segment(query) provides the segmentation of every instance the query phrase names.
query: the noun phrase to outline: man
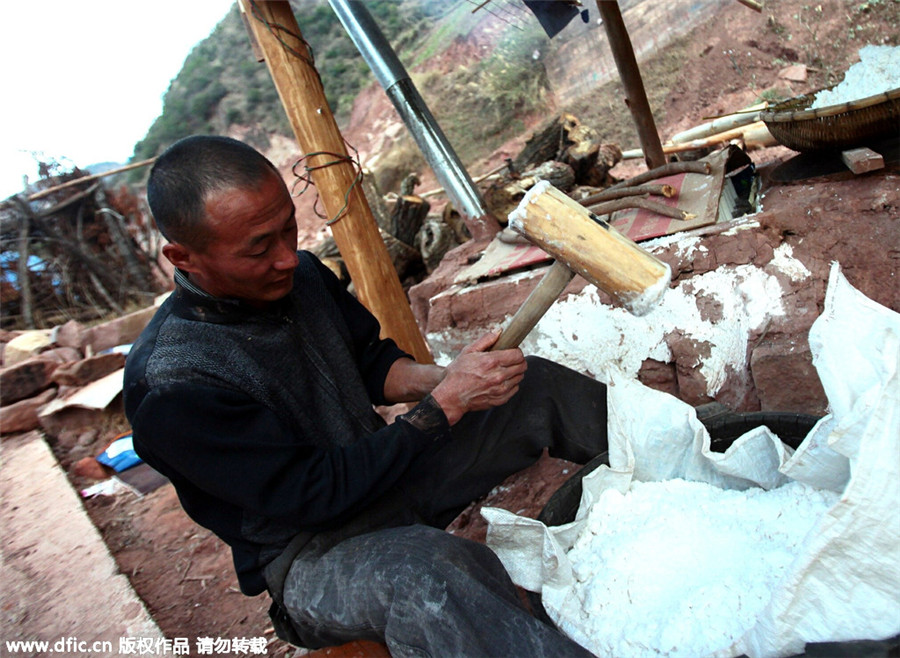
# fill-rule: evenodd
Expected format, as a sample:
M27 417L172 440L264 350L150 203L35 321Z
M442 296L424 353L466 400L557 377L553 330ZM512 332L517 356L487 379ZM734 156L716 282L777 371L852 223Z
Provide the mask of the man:
M495 555L483 545L455 537L441 530L467 505L513 473L533 463L547 446L558 456L583 463L606 448L606 387L552 362L524 357L519 349L487 352L498 336L490 333L467 347L448 367L417 363L390 340L379 339L379 324L311 253L296 251L297 229L292 199L274 166L249 146L224 137L196 136L179 141L161 155L150 174L147 197L156 222L168 241L162 251L176 268L176 288L132 348L125 371L125 405L139 455L173 482L186 513L230 545L242 592L252 596L268 590L274 599L272 614L282 636L310 649L360 639L384 641L394 656L588 656L584 649L531 616L522 606L515 589ZM410 401L419 403L387 427L372 406Z

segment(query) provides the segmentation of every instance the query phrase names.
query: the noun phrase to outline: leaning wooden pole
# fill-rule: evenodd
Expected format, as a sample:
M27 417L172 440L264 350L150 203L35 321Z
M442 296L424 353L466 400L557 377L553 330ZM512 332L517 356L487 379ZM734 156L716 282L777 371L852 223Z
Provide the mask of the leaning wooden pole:
M345 143L326 99L321 81L289 3L285 0L240 0L240 7L261 50L302 152L308 155L307 165L326 212L333 221L330 228L361 301L381 323L383 335L393 339L421 363L432 363L433 359L420 331L362 189L361 173L349 157Z
M666 162L659 136L646 94L629 35L624 24L618 2L614 0L597 0L597 6L604 24L615 62L626 93L627 102L637 128L639 140L649 169L661 166Z

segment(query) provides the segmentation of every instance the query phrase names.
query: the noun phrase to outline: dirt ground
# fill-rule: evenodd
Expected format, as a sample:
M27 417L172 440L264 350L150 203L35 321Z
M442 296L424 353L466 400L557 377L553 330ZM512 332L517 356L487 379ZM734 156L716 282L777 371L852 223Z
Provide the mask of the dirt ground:
M728 112L755 102L761 95L791 97L826 85L840 60L849 65L860 43L847 40L847 30L869 31L869 42L880 43L884 22L867 17L860 7L867 6L878 12L885 6L896 15L898 3L893 0L871 0L867 3L824 2L813 8L799 0L775 0L768 2L764 14L758 14L735 2L693 33L682 45L687 56L676 75L668 80L659 129L664 138L699 122L705 117ZM274 638L267 616L268 597L247 598L239 593L229 551L217 538L187 519L170 484L140 498L127 493L112 497L97 497L84 501L88 513L101 532L117 562L167 637L266 637L270 639L269 656L287 656L301 653ZM810 77L806 84L779 79L780 71L795 62L809 63ZM781 146L753 156L761 164L787 159L794 154ZM806 181L822 199L833 198L830 177ZM533 486L528 493L537 501L545 500L553 490ZM807 211L803 204L786 204L785 213L795 213L799 221ZM495 153L494 162L516 153L516 142ZM552 477L561 477L565 464L542 465ZM520 512L522 500L508 500L498 503ZM73 475L73 483L79 488L90 482ZM348 141L365 141L362 135L347 134ZM473 170L482 171L494 164L487 161ZM422 190L435 186L425 178Z

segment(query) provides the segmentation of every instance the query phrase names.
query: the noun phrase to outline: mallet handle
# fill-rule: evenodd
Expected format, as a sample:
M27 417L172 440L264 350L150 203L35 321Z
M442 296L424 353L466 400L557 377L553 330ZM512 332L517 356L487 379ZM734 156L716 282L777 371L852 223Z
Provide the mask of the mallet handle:
M500 336L491 349L492 351L517 347L543 316L573 278L575 273L560 261L555 261L503 330Z

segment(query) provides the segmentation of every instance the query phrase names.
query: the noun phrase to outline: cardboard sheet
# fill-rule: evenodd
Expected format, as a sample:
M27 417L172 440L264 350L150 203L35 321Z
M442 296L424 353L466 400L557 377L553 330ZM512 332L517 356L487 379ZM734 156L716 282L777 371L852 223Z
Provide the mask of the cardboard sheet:
M684 220L669 218L645 209L631 209L614 212L608 219L618 230L636 242L717 223L719 216L719 205L723 187L725 168L728 153L727 149L716 152L705 159L713 167L710 175L686 173L669 176L655 180L651 184L667 184L673 186L678 192L673 198L653 197L653 200L695 215L694 219Z

